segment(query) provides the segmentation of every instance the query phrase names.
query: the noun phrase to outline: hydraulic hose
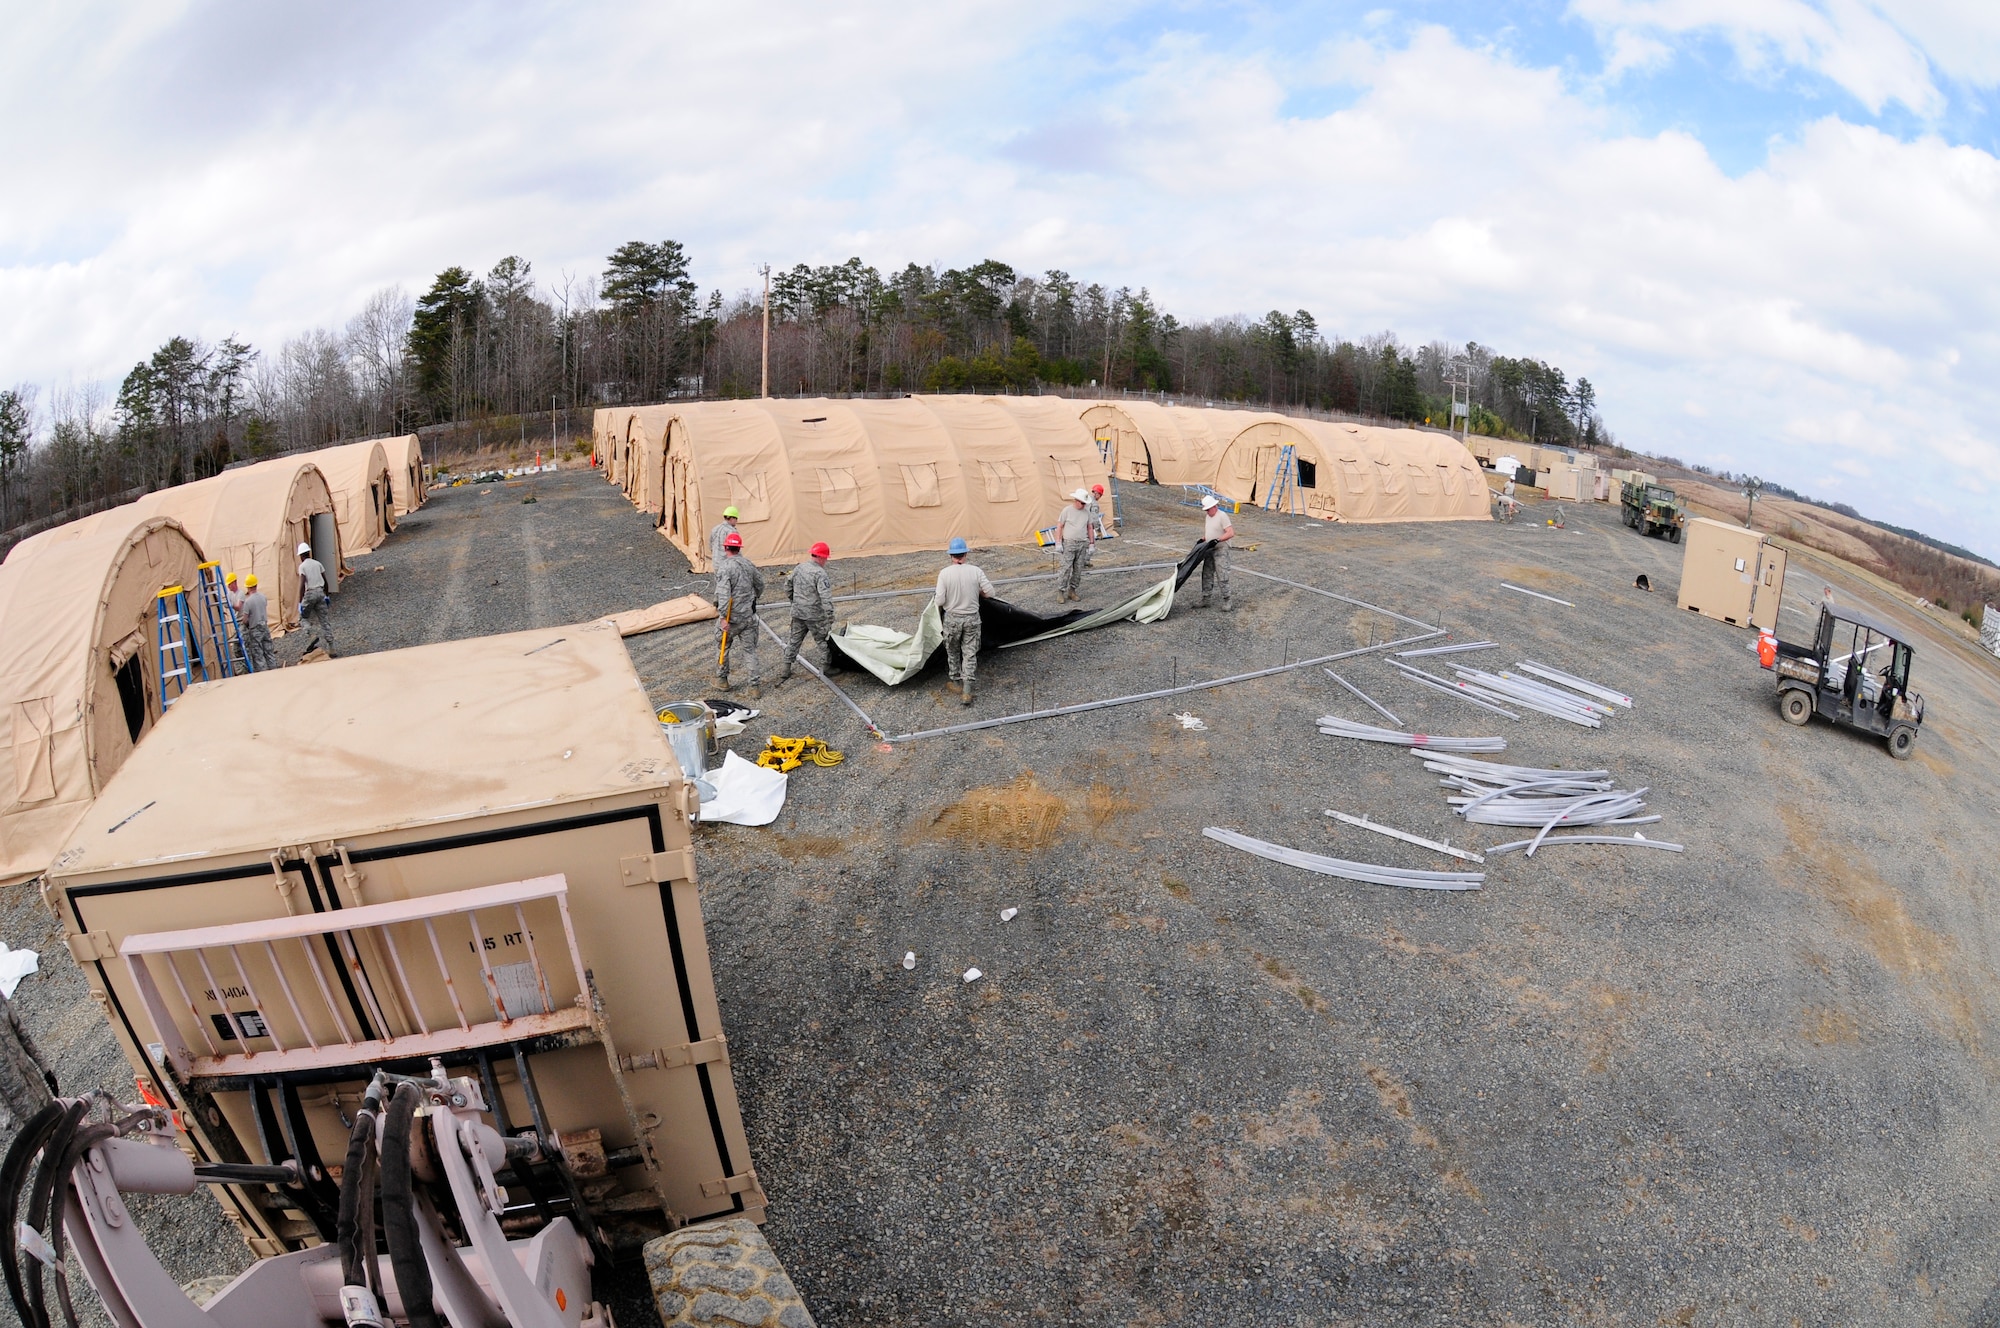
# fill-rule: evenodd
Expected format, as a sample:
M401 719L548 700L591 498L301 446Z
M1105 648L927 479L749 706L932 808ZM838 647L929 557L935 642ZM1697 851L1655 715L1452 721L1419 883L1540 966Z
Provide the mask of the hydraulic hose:
M68 1104L43 1144L41 1162L32 1186L26 1224L38 1231L47 1229L54 1191L63 1187L67 1177L61 1166L61 1160L88 1109L88 1100L78 1099ZM26 1282L27 1312L22 1316L26 1328L50 1328L42 1266L39 1260L29 1267ZM58 1266L58 1278L65 1274Z
M13 1140L0 1167L0 1258L11 1303L22 1324L33 1323L21 1274L19 1240L21 1191L26 1183L34 1158L67 1115L67 1109L62 1103L50 1102L27 1120Z
M375 1254L374 1200L379 1163L375 1137L377 1099L372 1091L356 1114L342 1172L336 1233L342 1253L343 1279L347 1286L365 1286L379 1294L379 1274Z
M412 1123L423 1094L413 1082L398 1083L384 1118L380 1163L381 1177L382 1221L394 1273L409 1328L444 1328L433 1305L431 1278L419 1239L411 1173L410 1151Z

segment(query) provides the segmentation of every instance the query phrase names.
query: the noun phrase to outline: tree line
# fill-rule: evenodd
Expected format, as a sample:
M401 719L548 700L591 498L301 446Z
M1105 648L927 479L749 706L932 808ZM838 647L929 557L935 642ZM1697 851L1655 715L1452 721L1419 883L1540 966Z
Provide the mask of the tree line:
M234 338L172 337L109 392L95 385L0 391L0 531L211 474L236 461L438 424L685 397L754 397L762 387L765 310L762 290L700 292L680 242L635 240L616 247L597 274L544 281L524 257L505 256L481 275L465 265L445 268L415 300L398 287L377 291L345 326L311 329L268 353ZM1508 358L1478 344L1406 346L1387 331L1357 340L1328 334L1307 310L1182 323L1148 292L1081 280L1057 269L1030 275L994 259L955 269L912 263L887 274L855 257L837 265L799 265L770 275L769 384L774 395L977 391L1124 390L1447 425L1455 377L1469 386L1473 432L1562 443L1609 443L1591 383L1533 358Z

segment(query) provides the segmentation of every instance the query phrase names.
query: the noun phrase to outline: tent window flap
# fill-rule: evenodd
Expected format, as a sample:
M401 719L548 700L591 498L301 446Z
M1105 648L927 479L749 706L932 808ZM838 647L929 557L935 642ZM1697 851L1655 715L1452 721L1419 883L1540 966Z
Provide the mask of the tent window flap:
M906 491L906 500L909 507L916 508L942 506L936 463L921 463L916 465L905 464L900 466Z
M1011 462L980 461L984 482L986 499L990 502L999 503L1018 501L1018 485L1016 476Z
M823 513L831 515L853 513L859 509L859 490L852 467L827 467L817 469L820 489L820 504Z
M768 520L770 515L765 471L726 472L730 504L739 508L739 522L752 522Z

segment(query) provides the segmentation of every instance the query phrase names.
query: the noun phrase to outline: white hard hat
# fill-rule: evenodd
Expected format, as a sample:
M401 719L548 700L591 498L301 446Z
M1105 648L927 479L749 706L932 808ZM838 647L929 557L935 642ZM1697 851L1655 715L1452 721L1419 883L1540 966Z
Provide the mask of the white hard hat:
M1220 506L1217 499L1212 495L1205 495L1202 501L1202 507L1206 509L1214 509Z
M1086 489L1080 488L1073 492L1071 496L1075 501L1087 503L1091 496Z
M296 553L301 556L305 556L311 554L311 545L302 541L297 547Z

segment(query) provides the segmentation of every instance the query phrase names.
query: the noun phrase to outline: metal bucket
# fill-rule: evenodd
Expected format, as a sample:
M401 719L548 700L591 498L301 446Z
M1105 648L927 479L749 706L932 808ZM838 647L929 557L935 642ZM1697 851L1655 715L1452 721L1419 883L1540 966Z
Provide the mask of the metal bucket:
M658 712L658 718L685 776L697 780L705 771L706 756L714 747L714 716L707 706L699 702L687 701L667 705Z

